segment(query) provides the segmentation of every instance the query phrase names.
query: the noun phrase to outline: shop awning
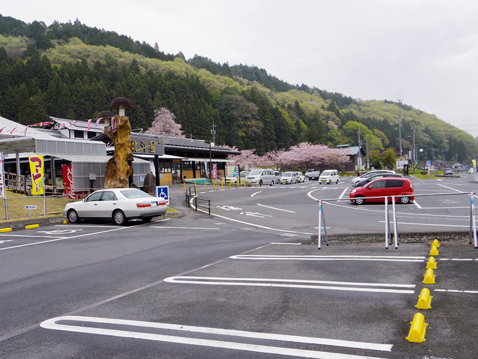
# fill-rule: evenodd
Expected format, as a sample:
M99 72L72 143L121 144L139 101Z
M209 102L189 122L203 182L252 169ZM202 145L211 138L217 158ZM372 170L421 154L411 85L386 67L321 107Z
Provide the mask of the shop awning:
M210 158L182 158L182 161L186 161L201 162L209 162L210 160ZM218 159L212 158L212 162L222 162L231 163L235 162L234 160L220 159Z

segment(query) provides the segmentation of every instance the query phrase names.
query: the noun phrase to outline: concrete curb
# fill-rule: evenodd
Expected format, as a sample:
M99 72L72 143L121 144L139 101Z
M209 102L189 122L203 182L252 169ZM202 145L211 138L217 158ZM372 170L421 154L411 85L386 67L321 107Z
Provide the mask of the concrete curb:
M427 232L405 233L399 233L398 238L399 243L430 243L437 239L441 242L469 243L470 231L457 231L455 232ZM329 244L339 245L342 244L351 244L382 243L385 245L385 237L384 233L372 233L368 234L364 234L328 235L328 240ZM318 244L318 235L312 235L310 243L313 244ZM323 233L321 240L322 247L326 245L326 239ZM392 241L392 248L394 245L394 238L392 233L391 243Z
M9 228L13 230L18 229L24 229L28 226L47 224L62 223L66 220L63 216L47 216L45 217L14 220L6 222L0 222L0 229L9 229ZM179 218L183 216L182 212L177 211L173 213L167 213L160 218Z

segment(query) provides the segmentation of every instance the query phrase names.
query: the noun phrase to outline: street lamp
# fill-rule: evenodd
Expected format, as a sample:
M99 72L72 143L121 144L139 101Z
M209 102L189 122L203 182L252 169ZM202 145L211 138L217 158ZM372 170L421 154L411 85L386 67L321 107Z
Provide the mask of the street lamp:
M214 142L210 142L209 145L209 153L210 157L209 168L209 173L210 181L212 184L212 147L216 146L215 145Z

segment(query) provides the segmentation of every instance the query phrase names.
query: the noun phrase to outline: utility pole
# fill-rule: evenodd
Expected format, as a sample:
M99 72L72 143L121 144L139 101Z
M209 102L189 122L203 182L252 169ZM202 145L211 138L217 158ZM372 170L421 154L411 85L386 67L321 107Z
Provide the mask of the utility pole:
M402 104L401 99L398 99L399 103L399 116L398 120L399 124L399 136L400 154L400 161L402 161L403 160L402 155L402 142L401 125L402 120L401 117L401 108Z
M367 148L367 169L370 170L370 166L369 151L369 139L367 134L366 138Z
M412 151L413 161L414 173L416 169L417 157L416 149L415 136L416 127L415 124L415 120L414 122L414 126L411 128L412 132L413 146Z
M362 166L361 151L362 144L361 135L361 131L359 126L358 129L358 150L359 156L358 171L360 172Z

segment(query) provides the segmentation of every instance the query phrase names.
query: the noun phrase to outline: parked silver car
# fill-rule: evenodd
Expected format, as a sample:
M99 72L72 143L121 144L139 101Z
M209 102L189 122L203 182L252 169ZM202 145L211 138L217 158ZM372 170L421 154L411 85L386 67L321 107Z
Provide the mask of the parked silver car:
M298 182L297 172L284 172L281 177L280 183L283 184L293 184Z
M67 204L62 214L72 223L76 223L83 219L98 219L112 220L119 225L124 225L129 219L136 218L141 218L143 222L149 222L155 216L165 214L169 206L167 202L164 198L152 196L138 189L130 188L118 188L114 189L106 189L95 191L82 201Z

